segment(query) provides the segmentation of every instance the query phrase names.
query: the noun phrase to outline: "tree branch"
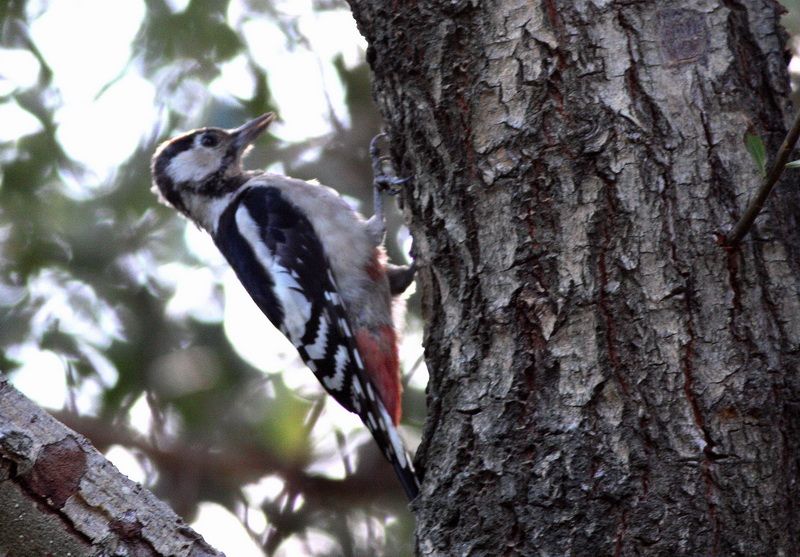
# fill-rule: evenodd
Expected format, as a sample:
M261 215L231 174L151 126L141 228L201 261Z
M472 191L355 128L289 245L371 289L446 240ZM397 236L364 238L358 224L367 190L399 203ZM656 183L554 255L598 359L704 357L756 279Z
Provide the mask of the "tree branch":
M760 187L744 213L731 232L724 240L723 245L727 247L735 247L749 231L754 221L761 211L771 191L782 175L791 153L800 135L800 111L799 111L791 128L784 139L769 173L764 178Z
M52 413L58 420L89 438L95 446L104 449L115 444L138 450L152 460L157 468L170 474L180 474L190 461L195 476L199 478L225 478L227 482L239 485L254 482L268 474L277 474L285 480L290 491L302 493L309 505L328 510L371 505L379 503L400 507L406 507L406 500L401 491L394 483L383 481L393 473L382 455L369 443L354 474L342 479L333 479L304 472L307 463L285 459L256 445L244 446L236 444L216 447L212 450L196 444L187 444L175 438L157 446L136 432L123 426L110 426L99 418L62 411Z
M66 427L22 395L0 375L0 525L0 555L100 555L161 555L202 557L224 555L211 547L163 502L150 492L123 475L80 435Z

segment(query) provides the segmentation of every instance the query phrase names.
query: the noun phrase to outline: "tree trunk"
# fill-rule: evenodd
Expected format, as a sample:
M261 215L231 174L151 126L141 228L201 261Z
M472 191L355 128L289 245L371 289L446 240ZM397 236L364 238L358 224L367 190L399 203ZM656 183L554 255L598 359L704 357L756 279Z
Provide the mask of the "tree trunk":
M426 475L417 508L417 552L426 555L800 555L798 500L800 293L800 199L793 189L779 186L753 232L737 250L721 249L715 238L732 226L760 179L742 141L747 130L765 137L773 152L784 134L789 89L778 4L769 0L662 3L565 2L520 0L419 2L349 1L370 47L368 57L375 74L375 95L387 122L401 174L415 176L404 201L421 267L419 274L426 324L426 356L430 373L428 422L418 460Z
M17 557L53 555L74 557L108 555L199 557L225 557L210 546L166 505L147 490L125 477L81 436L65 427L9 385L0 373L0 555Z

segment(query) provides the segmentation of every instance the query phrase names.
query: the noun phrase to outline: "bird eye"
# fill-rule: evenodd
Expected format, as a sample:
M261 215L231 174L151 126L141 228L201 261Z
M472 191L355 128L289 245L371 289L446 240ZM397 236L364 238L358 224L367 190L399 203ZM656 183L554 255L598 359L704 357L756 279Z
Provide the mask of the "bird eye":
M219 142L218 138L212 134L204 134L201 139L201 144L206 147L215 147Z

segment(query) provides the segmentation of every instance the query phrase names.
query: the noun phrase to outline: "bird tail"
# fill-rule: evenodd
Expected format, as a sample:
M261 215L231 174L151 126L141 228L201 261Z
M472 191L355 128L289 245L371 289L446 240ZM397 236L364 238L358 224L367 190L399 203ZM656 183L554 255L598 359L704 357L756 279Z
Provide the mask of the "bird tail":
M371 384L367 382L365 396L361 399L366 404L362 404L359 413L360 418L369 430L381 450L392 465L399 480L409 500L413 501L418 495L420 487L420 481L415 469L411 458L407 451L399 432L382 401Z

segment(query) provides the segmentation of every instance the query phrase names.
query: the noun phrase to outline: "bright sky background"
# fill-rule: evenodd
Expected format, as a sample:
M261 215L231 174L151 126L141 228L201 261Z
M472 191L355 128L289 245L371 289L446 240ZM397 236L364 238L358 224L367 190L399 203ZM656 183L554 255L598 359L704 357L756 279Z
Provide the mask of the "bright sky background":
M77 0L52 3L31 25L32 38L52 68L61 106L55 113L58 139L69 156L85 164L96 178L91 184L64 182L70 194L77 198L89 197L131 153L162 116L156 103L158 92L130 61L131 45L145 13L143 0ZM270 130L280 138L291 141L332 131L327 116L330 104L342 122L348 123L343 88L330 61L339 53L350 68L362 60L365 43L348 11L314 13L309 0L275 2L277 8L299 19L299 28L312 46L287 45L284 34L268 21L245 22L241 29L250 54L268 72L270 89L283 121ZM172 315L214 320L224 317L224 328L235 349L249 362L264 371L285 370L286 384L302 393L316 393L321 389L312 374L300 363L292 346L272 328L244 291L208 237L187 223L185 245L207 265L196 269L176 263L157 269L161 282L181 285L166 308ZM67 397L64 362L56 355L30 344L9 350L9 356L24 363L13 376L15 386L42 406L61 409ZM98 301L95 309L102 326L94 328L75 314L67 296L53 296L55 283L63 288L62 276L44 275L30 289L49 300L38 316L43 321L56 314L64 332L90 336L100 348L124 333L112 310ZM240 525L239 520L218 504L204 503L194 526L212 545L232 556L259 557L263 554ZM0 94L35 85L39 63L25 50L0 50ZM249 97L255 85L241 56L224 65L209 90L217 97ZM0 141L8 141L39 130L39 122L13 102L0 103ZM357 418L334 403L329 405L313 434L317 443L333 442L333 424L347 433L362 428ZM87 382L76 397L78 410L91 413L101 389L116 382L116 373L99 353L91 355L101 372L97 383ZM312 532L305 544L294 538L283 544L279 554L289 556L331 549L331 541L323 532ZM117 445L108 451L107 457L135 481L145 481L145 472L134 455ZM411 333L405 336L400 355L407 369L421 354L421 333ZM280 480L267 478L247 490L253 504L280 489ZM137 428L146 433L151 415L143 399L133 407L132 419ZM213 303L212 285L221 276L225 292L224 309ZM237 26L244 12L241 1L232 1L228 14L229 24ZM413 384L424 385L428 379L424 368L415 374ZM177 12L185 8L189 0L172 0L167 3ZM250 526L262 531L267 525L252 517ZM40 2L29 2L30 13L38 13ZM326 470L326 474L341 475L343 470ZM202 114L202 105L189 113ZM204 122L194 121L189 127L201 126ZM78 292L82 296L93 297L92 292Z

